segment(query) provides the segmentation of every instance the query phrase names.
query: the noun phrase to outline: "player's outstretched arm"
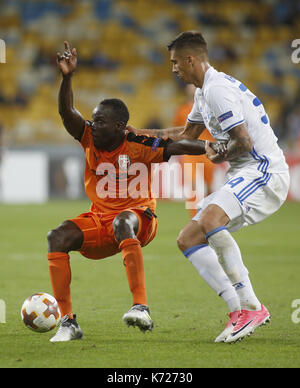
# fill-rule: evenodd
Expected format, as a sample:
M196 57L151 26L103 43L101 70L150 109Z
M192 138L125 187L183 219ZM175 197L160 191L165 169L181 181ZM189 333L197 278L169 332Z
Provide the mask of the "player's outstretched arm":
M160 137L167 137L175 141L185 139L198 139L198 138L205 128L204 124L193 123L187 122L185 126L174 127L170 128L162 129L137 129L130 125L126 126L128 130L137 134L138 135L146 135Z
M214 163L220 163L224 161L230 161L235 159L253 150L253 142L244 123L233 128L228 132L230 136L230 140L227 144L227 148L226 153L222 154L218 154L212 149L210 144L207 142L205 147L206 151L206 156Z
M199 138L199 137L205 129L205 127L204 123L192 123L188 121L187 121L185 126L181 134L181 138L184 139L193 139L195 140Z
M59 109L59 113L62 119L64 125L66 129L75 139L80 140L84 131L85 121L81 114L75 108L73 104L72 77L76 69L77 65L77 53L75 48L71 49L69 43L64 41L65 49L64 54L57 52L57 65L60 70L62 75L62 79L59 91L58 101Z
M173 155L201 155L206 153L206 141L200 140L196 140L185 139L169 143L166 150L166 154L167 160ZM217 142L217 143L209 142L209 145L214 152L219 155L223 157L227 153L226 143Z

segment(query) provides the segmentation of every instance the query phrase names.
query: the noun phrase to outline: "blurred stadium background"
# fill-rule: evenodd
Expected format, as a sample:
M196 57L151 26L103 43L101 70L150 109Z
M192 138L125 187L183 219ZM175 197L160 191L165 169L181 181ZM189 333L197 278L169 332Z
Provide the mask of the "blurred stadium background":
M79 67L74 79L75 105L88 120L93 108L102 98L117 97L126 101L131 113L131 124L138 128L155 128L172 126L178 110L187 101L186 87L172 75L166 44L181 31L195 29L202 31L208 42L211 64L219 70L230 74L239 79L258 95L268 113L275 132L291 166L292 180L290 199L300 200L300 65L292 61L292 41L300 37L300 2L295 0L246 0L242 1L234 0L77 0L27 0L0 0L0 38L6 42L6 64L0 64L0 130L2 157L0 200L7 202L41 202L50 198L80 198L84 196L81 179L84 166L80 148L64 130L57 109L57 96L60 79L55 62L56 52L63 49L63 41L67 40L78 50Z

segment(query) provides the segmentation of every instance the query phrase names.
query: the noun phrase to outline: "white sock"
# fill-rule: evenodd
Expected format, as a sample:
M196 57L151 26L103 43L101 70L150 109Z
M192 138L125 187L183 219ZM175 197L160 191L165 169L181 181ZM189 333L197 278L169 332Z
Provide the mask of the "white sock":
M207 244L199 245L190 248L184 252L185 255L193 265L197 271L200 275L213 290L220 296L221 296L228 306L230 310L230 312L237 311L241 309L239 298L235 290L220 264L217 256L214 250Z
M246 277L248 278L244 278L241 283L235 284L233 286L235 289L239 297L241 306L242 309L251 310L261 310L261 304L257 298L252 287L251 281L250 280L248 276Z
M261 310L261 305L254 292L248 275L248 270L244 265L239 247L234 239L224 226L212 231L206 235L207 240L218 256L220 263L235 289L239 297L241 306L242 309L251 310Z

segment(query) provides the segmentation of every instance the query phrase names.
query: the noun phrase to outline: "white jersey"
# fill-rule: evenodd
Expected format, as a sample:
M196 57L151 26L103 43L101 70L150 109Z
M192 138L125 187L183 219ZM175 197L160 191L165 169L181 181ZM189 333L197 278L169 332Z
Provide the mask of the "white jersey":
M257 169L264 174L269 173L278 173L288 171L288 166L282 151L277 144L277 139L270 125L270 121L260 100L244 85L239 81L224 73L216 71L212 66L205 73L203 88L197 88L195 92L193 108L188 116L188 121L194 123L204 123L211 134L216 140L229 140L229 136L228 131L240 124L245 123L246 126L254 145L253 150L247 154L230 161L231 169L235 170L248 165L257 165Z

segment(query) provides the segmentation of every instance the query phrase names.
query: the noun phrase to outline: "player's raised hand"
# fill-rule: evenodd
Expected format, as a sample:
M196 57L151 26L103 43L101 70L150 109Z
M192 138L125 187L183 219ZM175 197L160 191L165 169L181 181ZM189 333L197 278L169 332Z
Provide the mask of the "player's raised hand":
M62 55L59 51L57 54L57 64L63 75L68 75L72 74L75 70L77 66L77 52L75 48L71 49L69 43L66 41L64 41L65 50L63 54Z

